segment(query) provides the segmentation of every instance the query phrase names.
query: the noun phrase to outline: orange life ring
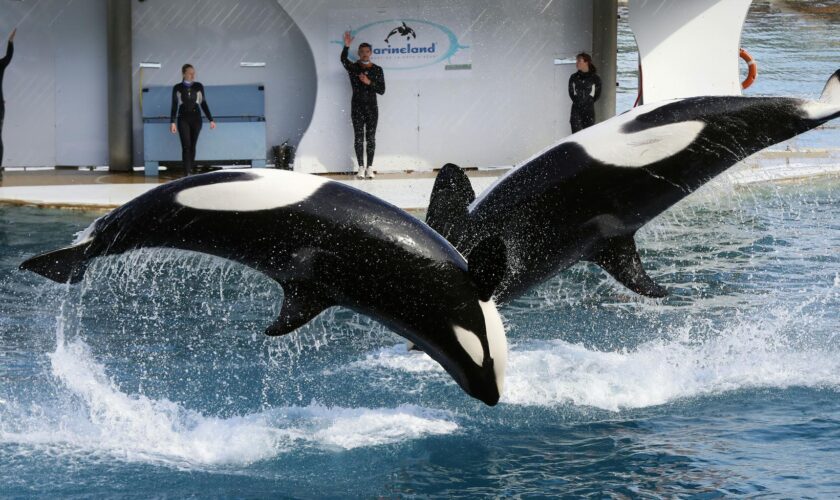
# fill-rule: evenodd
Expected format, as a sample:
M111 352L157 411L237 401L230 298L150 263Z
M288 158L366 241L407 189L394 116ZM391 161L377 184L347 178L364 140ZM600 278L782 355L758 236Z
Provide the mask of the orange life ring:
M752 57L745 49L741 48L739 52L740 58L744 60L748 65L748 74L747 78L741 83L742 89L746 89L752 85L756 79L757 75L757 63Z

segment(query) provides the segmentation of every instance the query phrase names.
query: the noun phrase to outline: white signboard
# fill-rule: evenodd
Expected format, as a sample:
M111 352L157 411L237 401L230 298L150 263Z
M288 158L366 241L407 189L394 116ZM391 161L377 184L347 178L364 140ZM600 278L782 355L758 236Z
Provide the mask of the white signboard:
M365 42L372 46L372 61L384 68L388 79L414 79L463 77L471 74L472 56L469 41L469 10L464 7L448 7L444 9L408 9L402 8L335 10L330 12L330 44L334 51L343 45L342 35L349 30L354 38L351 48L350 59L355 61L358 44Z

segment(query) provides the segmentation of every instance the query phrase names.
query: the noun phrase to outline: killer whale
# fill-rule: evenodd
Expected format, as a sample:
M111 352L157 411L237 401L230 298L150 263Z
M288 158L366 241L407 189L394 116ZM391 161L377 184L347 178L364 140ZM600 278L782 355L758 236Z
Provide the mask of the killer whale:
M58 282L79 283L92 259L142 248L172 248L209 254L241 263L274 278L284 289L284 299L278 319L265 331L269 335L284 335L297 329L331 306L344 306L376 319L416 345L442 365L467 393L489 405L496 405L502 392L507 353L504 328L491 295L504 258L496 249L482 262L475 261L468 267L466 260L444 239L419 220L396 207L352 187L312 175L273 170L226 170L179 179L155 188L92 223L72 246L30 258L19 266Z
M438 173L427 214L427 223L456 246L470 260L477 248L484 259L487 238L500 238L507 252L507 263L494 298L503 302L516 297L580 260L595 262L630 290L650 297L664 297L668 292L646 274L633 237L639 228L719 174L754 153L840 117L840 69L829 78L818 102L792 98L717 96L684 98L644 105L572 135L532 157L502 177L477 198L463 170L449 163Z

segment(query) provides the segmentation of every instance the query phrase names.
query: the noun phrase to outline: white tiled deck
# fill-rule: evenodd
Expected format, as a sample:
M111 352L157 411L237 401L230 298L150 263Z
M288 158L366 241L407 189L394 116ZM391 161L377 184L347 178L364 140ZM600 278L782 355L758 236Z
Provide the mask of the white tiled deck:
M0 190L0 203L62 208L97 209L113 209L175 177L147 178L140 173L130 174L109 174L103 171L71 170L41 170L34 172L22 172L14 170L6 171ZM821 176L840 176L840 150L778 151L779 150L760 152L721 176L721 181L737 185L784 181ZM428 204L436 172L416 172L412 173L388 173L379 175L375 180L358 180L349 175L329 175L330 178L370 193L406 210L415 211L425 210ZM479 194L492 184L506 169L467 171L475 190Z
M37 177L27 179L28 174L13 171L6 173L6 184L26 184L0 187L0 203L60 208L103 209L115 208L152 189L169 179L145 181L142 175L115 174L111 176L105 173L94 176L82 171L76 176L65 174L54 176L39 172ZM330 176L335 180L374 195L404 209L414 211L425 210L428 204L435 178L433 173L416 173L412 174L381 174L374 180L357 180L349 175ZM505 170L469 172L475 192L482 192ZM62 183L62 179L73 183Z

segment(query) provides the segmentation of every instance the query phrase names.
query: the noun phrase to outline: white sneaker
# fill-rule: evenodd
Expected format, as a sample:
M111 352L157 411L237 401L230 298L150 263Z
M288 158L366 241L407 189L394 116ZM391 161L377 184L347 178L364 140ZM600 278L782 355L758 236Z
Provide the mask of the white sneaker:
M356 178L361 180L365 178L365 170L363 167L359 167L356 174Z
M372 167L367 167L366 170L366 178L369 179L373 179L375 178L375 174Z

